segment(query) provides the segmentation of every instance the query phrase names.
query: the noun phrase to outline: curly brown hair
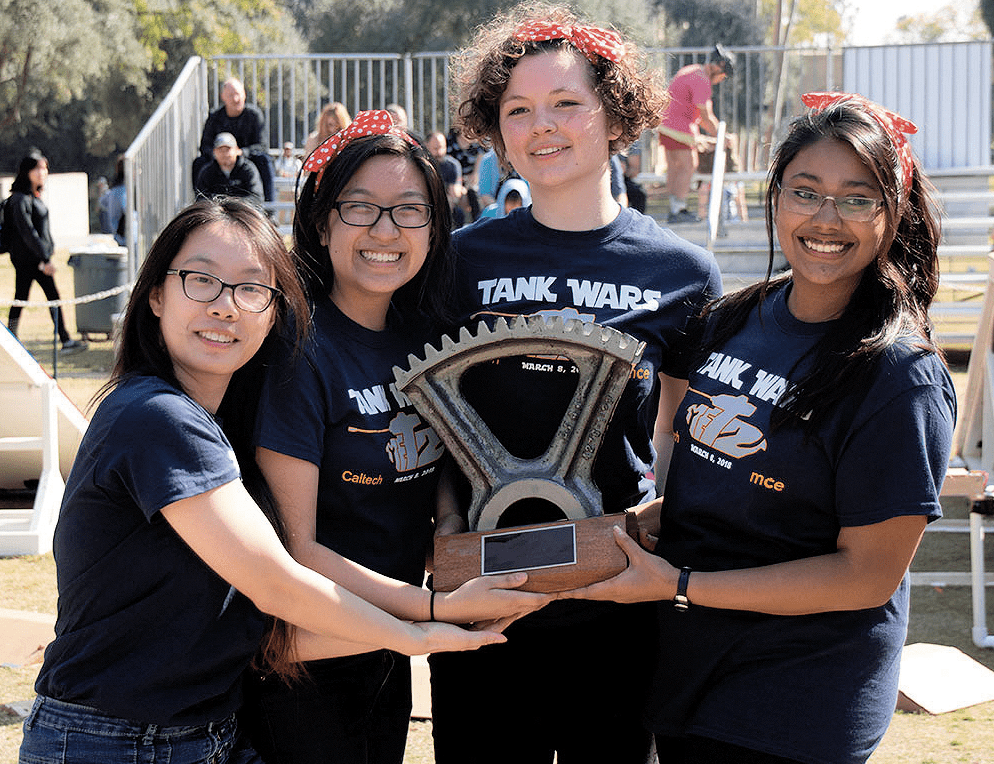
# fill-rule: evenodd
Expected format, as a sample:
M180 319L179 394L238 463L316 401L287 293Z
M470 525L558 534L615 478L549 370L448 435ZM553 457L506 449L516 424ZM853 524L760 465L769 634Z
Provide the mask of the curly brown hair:
M525 2L510 9L478 29L470 45L454 56L453 67L459 102L457 109L460 126L467 136L493 146L502 160L504 152L499 123L499 105L514 67L524 55L574 46L563 39L535 42L516 40L514 32L527 22L540 21L567 26L583 23L567 6ZM656 74L648 70L642 51L630 42L624 41L625 54L619 63L598 57L590 66L591 82L607 114L608 124L621 127L621 135L610 142L611 154L624 150L636 141L644 130L657 126L668 99L666 91Z

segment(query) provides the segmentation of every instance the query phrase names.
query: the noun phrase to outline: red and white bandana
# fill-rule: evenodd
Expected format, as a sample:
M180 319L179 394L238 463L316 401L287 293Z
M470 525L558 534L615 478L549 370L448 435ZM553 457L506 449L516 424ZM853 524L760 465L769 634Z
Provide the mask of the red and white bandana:
M413 146L420 145L406 131L394 125L391 115L387 110L370 110L357 113L354 120L350 124L327 139L309 155L303 166L304 171L318 173L315 185L315 191L320 183L323 172L329 162L335 158L351 141L364 136L392 134L402 138Z
M904 134L917 134L917 127L914 123L858 94L835 92L813 92L802 95L802 102L807 106L818 111L839 103L850 103L865 110L881 127L891 140L899 158L902 184L906 193L910 192L913 169L913 159L911 147Z
M549 40L565 39L575 46L588 60L595 63L597 56L616 63L624 59L625 49L622 39L618 33L592 26L582 25L567 26L541 21L533 21L523 25L516 30L513 36L517 40L535 42Z

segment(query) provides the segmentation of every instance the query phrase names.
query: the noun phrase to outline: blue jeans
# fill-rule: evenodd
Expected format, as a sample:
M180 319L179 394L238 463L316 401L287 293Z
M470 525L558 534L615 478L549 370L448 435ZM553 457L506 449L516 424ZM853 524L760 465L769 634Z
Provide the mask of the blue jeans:
M205 725L168 727L141 723L106 715L92 708L38 696L24 724L24 736L19 755L19 764L261 764L261 759L240 733L234 716Z

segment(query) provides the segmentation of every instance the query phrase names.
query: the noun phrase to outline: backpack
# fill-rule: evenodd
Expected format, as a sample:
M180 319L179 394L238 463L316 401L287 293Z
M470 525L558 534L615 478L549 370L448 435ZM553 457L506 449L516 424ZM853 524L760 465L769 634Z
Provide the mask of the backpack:
M10 251L9 240L8 242L9 237L4 226L6 210L10 197L8 197L0 201L0 254L8 253Z

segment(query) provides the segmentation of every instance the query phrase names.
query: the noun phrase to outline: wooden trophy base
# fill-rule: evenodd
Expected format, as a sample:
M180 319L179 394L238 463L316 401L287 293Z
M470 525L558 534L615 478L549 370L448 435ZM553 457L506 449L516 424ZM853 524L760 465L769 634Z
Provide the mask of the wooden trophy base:
M632 538L638 539L637 520L632 512L623 512L578 520L568 520L487 531L440 536L435 539L433 585L436 591L452 591L467 581L481 575L494 575L522 570L528 573L528 580L520 589L524 591L541 592L565 591L607 579L627 568L627 557L615 541L612 529L616 526L624 528Z

